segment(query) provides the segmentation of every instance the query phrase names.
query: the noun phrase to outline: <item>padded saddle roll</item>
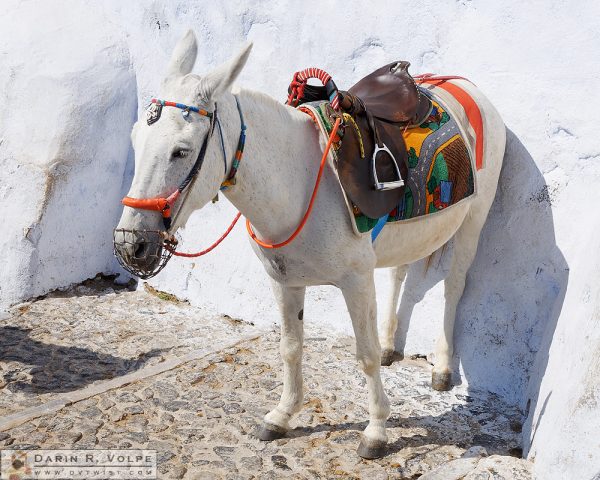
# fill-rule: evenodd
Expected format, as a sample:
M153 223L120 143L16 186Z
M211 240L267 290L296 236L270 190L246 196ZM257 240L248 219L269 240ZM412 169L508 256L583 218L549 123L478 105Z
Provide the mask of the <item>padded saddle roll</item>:
M299 99L298 105L302 105L304 103L321 100L328 100L327 90L325 86L321 86L305 84L304 89L303 97ZM288 89L288 96L291 92L291 86Z

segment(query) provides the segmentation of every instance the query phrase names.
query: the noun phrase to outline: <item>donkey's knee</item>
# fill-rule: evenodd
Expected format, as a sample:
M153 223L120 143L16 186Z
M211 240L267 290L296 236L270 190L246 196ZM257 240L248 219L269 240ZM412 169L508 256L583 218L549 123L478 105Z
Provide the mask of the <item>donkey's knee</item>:
M293 339L288 337L282 337L280 344L280 354L282 359L284 363L289 364L294 364L300 361L302 356L303 348L302 342L297 339Z
M360 368L366 375L370 376L378 372L381 364L381 353L378 349L377 351L367 353L357 352L356 358Z

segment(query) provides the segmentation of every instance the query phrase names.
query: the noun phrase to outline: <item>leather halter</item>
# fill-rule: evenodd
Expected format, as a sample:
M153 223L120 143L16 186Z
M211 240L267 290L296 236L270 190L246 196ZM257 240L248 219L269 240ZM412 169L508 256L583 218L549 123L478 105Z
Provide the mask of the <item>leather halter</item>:
M193 106L157 99L152 100L147 112L147 124L151 125L160 119L163 106L173 107L181 109L183 117L187 118L190 112L195 112L210 119L210 129L203 141L197 158L186 178L181 183L174 192L167 197L141 198L132 198L127 196L122 199L122 204L131 208L161 212L165 229L168 233L172 224L171 211L179 197L198 175L204 161L209 141L213 134L216 126L218 126L225 167L225 179L220 189L225 189L229 186L235 184L235 177L241 156L240 150L243 150L246 126L243 117L239 98L235 97L241 122L240 140L238 143L238 147L230 173L227 176L227 158L225 150L222 128L218 118L216 104L213 112Z

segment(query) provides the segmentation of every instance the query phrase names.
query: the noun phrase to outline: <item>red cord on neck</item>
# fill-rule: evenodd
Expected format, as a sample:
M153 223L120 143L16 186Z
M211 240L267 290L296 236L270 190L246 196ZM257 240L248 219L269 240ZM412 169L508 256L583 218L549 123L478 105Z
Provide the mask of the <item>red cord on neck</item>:
M170 251L173 255L183 257L190 258L199 257L204 255L208 253L218 246L228 235L230 233L241 216L239 211L236 216L228 228L222 236L215 242L211 246L206 249L196 253L190 253L178 252L172 249L167 246L164 247Z
M296 229L288 239L282 242L274 244L268 243L261 240L256 236L248 219L246 219L246 224L247 230L251 238L259 245L264 248L275 249L285 246L292 242L303 229L312 211L326 162L328 154L342 119L337 118L328 140L321 162L318 174L310 201L307 209L300 223Z

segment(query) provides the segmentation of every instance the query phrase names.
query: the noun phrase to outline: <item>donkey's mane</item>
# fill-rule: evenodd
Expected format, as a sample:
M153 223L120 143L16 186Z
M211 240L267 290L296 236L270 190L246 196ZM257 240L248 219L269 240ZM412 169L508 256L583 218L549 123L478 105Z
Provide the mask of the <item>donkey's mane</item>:
M254 90L243 88L237 88L233 90L237 95L239 93L244 100L250 103L250 107L258 110L262 109L270 111L272 116L274 111L278 113L282 121L290 121L290 119L297 121L306 122L310 121L309 117L301 112L282 103L265 93Z

